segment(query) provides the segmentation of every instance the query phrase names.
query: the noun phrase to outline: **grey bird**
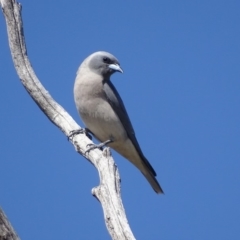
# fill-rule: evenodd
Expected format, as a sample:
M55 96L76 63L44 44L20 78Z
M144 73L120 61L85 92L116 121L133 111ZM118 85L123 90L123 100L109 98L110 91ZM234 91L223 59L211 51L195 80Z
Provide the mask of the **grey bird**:
M108 146L112 148L128 160L139 169L148 181L156 193L163 193L162 189L155 177L156 174L153 168L143 154L136 138L135 133L122 100L117 91L110 80L110 76L115 72L119 72L123 73L118 60L111 53L100 51L92 54L83 61L78 70L74 86L74 98L77 109L86 127L94 136L99 142L109 143Z

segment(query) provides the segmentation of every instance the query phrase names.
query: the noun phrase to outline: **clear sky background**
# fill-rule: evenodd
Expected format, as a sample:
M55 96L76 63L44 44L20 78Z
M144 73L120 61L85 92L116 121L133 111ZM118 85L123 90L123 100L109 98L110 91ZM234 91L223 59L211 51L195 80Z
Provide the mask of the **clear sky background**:
M124 74L117 73L112 77L112 81L121 95L133 124L138 139L144 153L155 169L166 195L156 195L141 173L121 156L113 152L122 180L122 197L129 222L136 239L161 240L213 240L240 239L240 56L240 0L164 1L112 1L106 0L38 1L22 0L24 29L29 58L40 80L53 97L66 109L81 126L83 125L75 108L72 90L78 65L92 52L103 50L113 53L120 61ZM50 122L33 101L22 86L15 71L9 51L4 18L0 15L0 132L0 204L21 238L25 240L80 239L111 239L106 229L100 204L91 194L91 189L99 183L98 173L91 164L78 154L60 131Z

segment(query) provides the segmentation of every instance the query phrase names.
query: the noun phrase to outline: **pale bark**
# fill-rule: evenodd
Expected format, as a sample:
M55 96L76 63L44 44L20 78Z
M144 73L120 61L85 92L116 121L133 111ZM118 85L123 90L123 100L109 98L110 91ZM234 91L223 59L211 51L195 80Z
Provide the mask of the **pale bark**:
M20 240L20 238L19 238L11 225L11 224L8 220L6 216L0 207L0 240Z
M63 107L58 104L50 95L40 82L34 72L28 58L24 37L21 13L21 5L14 0L0 0L0 4L2 8L6 21L9 43L10 49L15 67L18 75L23 85L29 94L43 112L55 126L57 126L67 137L72 130L80 129L80 127L66 111ZM92 189L92 194L101 202L103 210L106 226L113 240L135 239L132 233L127 220L121 198L120 191L120 178L118 170L110 153L109 148L105 148L103 152L97 149L84 154L87 149L87 145L93 142L84 134L79 134L70 139L70 142L74 145L75 149L79 153L92 163L98 169L100 180L100 185Z

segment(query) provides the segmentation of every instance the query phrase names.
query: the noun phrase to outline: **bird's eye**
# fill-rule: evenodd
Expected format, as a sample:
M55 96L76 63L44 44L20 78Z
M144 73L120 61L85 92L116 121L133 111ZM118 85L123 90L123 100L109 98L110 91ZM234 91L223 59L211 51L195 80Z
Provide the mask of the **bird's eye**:
M108 64L112 61L107 57L104 57L103 60L103 62Z

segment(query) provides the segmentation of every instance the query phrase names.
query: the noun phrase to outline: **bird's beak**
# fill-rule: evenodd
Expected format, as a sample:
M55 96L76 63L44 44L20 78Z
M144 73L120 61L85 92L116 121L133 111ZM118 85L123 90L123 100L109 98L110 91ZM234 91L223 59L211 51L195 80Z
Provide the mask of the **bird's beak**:
M123 73L123 71L119 65L117 64L110 64L108 67L113 70L116 71Z

